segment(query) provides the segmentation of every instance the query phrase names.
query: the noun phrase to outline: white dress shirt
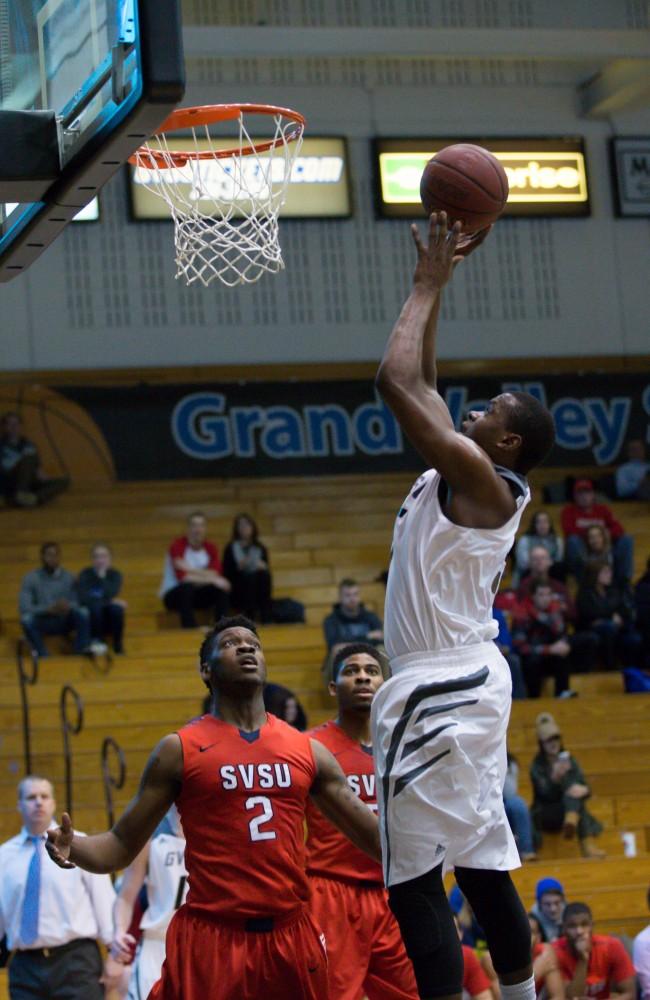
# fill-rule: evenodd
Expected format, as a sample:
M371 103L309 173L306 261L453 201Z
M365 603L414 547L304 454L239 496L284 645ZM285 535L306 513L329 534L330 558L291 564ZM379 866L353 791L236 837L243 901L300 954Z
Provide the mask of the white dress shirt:
M57 947L79 938L101 939L106 945L111 942L113 935L112 911L115 898L113 887L109 876L89 873L79 868L63 869L51 861L44 848L45 834L38 849L42 851L38 932L36 940L27 945L19 939L26 881L34 847L27 831L24 827L18 835L0 845L0 939L6 932L8 949L33 949ZM53 822L49 829L55 829L57 824Z
M643 1000L650 1000L650 925L649 925L638 934L634 941L633 948L633 961L639 982L641 993Z

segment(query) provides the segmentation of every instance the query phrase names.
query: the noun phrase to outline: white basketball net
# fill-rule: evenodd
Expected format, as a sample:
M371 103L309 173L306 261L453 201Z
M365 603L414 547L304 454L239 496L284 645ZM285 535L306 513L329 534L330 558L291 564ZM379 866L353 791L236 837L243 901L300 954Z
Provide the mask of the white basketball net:
M244 116L241 112L238 119L238 140L232 141L232 156L222 158L215 155L201 159L190 156L182 166L177 164L179 141L184 151L223 152L225 142L210 137L208 125L191 129L191 136L175 141L164 134L154 136L137 152L134 179L168 204L175 226L176 278L184 277L188 286L199 280L206 287L216 278L229 287L244 283L255 283L265 272L276 273L284 268L279 240L278 216L285 199L294 161L302 144L302 127L279 113L272 116L275 126L272 149L259 154L244 123ZM242 155L244 147L253 147L250 153ZM156 151L157 159L147 154L148 150Z

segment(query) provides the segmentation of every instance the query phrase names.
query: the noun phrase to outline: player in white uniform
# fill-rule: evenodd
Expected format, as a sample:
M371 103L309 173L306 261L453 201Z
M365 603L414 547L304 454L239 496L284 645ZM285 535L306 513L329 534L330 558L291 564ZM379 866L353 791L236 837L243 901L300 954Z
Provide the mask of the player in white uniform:
M114 907L114 939L110 949L113 957L119 961L129 961L134 940L128 932L136 899L144 884L147 889L148 905L140 923L142 936L138 945L129 982L128 1000L146 1000L153 984L159 979L165 955L165 939L168 926L174 913L184 901L187 891L187 873L184 862L185 842L177 809L172 805L158 831L125 871Z
M390 338L377 376L377 386L405 432L431 468L418 479L396 518L383 628L393 676L378 692L372 709L384 865L390 900L415 970L420 997L461 998L463 968L462 955L442 882L443 870L455 866L457 881L484 929L505 1000L534 1000L528 919L508 873L520 862L503 806L502 789L506 766L505 740L511 701L510 668L493 642L498 630L490 609L529 494L525 473L544 458L554 443L553 421L547 410L528 393L505 393L491 400L486 412L471 412L459 434L436 387L435 341L441 291L456 265L484 239L487 231L474 238L461 236L458 223L449 230L445 213L431 215L427 246L412 227L418 255L413 287Z

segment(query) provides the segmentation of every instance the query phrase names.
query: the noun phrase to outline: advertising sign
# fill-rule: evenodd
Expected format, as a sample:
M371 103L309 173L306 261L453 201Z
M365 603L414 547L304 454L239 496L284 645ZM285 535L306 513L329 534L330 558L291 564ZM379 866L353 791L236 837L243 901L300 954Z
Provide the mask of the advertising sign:
M557 215L583 216L589 214L589 197L585 157L582 140L577 138L485 139L459 138L452 139L377 139L375 143L380 213L388 217L418 216L423 213L419 192L422 173L428 161L442 148L459 142L471 142L489 149L504 167L509 183L509 196L504 216Z
M293 162L286 200L280 214L282 218L324 218L349 217L351 210L346 141L342 138L310 138L304 138L300 152ZM262 153L258 156L223 158L217 163L212 159L201 160L192 168L165 171L167 181L171 177L183 200L196 201L199 209L208 214L212 211L212 201L233 206L233 217L237 219L237 196L244 198L247 191L254 190L259 201L264 201L264 189L284 180L285 158L277 154L271 158ZM129 167L129 176L132 216L135 220L170 220L170 211L165 201L147 188L145 182L151 180L149 170L139 167ZM181 138L165 140L170 150L179 151L188 147L188 141ZM210 149L210 141L196 139L199 150Z

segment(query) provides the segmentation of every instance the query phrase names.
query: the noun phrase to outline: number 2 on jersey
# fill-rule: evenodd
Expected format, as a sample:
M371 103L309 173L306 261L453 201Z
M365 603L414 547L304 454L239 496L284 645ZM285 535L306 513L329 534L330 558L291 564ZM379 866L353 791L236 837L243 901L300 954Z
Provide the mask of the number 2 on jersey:
M250 837L252 841L258 841L276 839L277 833L272 830L262 830L261 827L267 824L272 820L274 815L271 800L265 796L254 796L247 799L245 804L246 810L253 810L258 806L262 806L262 812L250 819L249 824Z

